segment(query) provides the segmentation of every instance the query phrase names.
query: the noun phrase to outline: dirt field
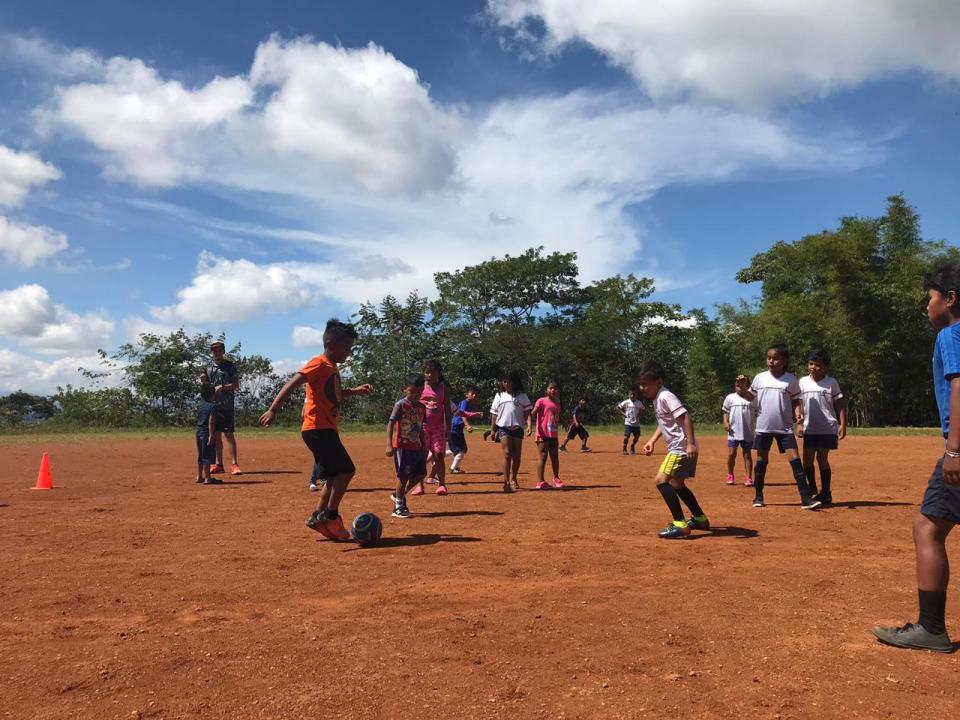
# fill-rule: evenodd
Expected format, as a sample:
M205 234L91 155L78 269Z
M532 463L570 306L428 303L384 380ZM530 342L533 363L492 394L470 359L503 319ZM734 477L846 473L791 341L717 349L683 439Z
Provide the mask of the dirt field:
M910 523L940 444L935 437L856 437L847 439L833 461L836 507L818 513L801 511L785 460L771 463L766 509L751 508L752 490L723 485L723 438L704 437L699 476L693 485L716 529L685 541L660 541L655 534L670 518L651 480L661 457L622 457L617 436L594 437L595 453L561 455L566 491L500 493L498 446L473 440L464 475L452 477L451 496L411 498L412 520L390 518L391 461L383 457L381 436L351 436L346 441L360 471L342 507L346 519L369 509L384 519L385 539L376 549L331 543L303 526L317 496L306 492L308 456L297 435L240 433L244 477L218 488L193 484L193 439L151 439L0 446L0 718L490 718L812 718L937 717L957 713L960 656L901 651L879 645L869 635L872 624L915 619L915 593ZM50 451L56 490L31 492L43 449ZM528 441L521 482L533 486L535 446ZM954 582L949 629L960 640L958 589Z

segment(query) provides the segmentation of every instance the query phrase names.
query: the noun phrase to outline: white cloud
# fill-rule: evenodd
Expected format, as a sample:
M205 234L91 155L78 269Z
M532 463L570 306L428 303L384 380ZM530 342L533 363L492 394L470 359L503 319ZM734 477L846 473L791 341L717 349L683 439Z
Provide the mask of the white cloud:
M0 33L0 59L6 62L34 68L46 75L58 78L71 79L100 76L104 70L101 58L91 50L81 48L71 49L55 44L43 38L35 36L24 36L8 33Z
M43 260L66 249L69 243L65 235L48 227L31 225L9 220L0 214L0 253L7 262L24 267L33 267Z
M243 321L262 314L281 312L306 305L315 298L296 272L280 264L260 265L245 259L231 260L216 256L206 251L199 256L196 274L191 284L177 293L178 302L173 305L150 309L154 318L162 323L173 324L181 322L204 323L219 322L226 323Z
M62 305L53 303L47 290L39 284L21 286L12 290L0 292L0 336L14 339L24 346L39 352L54 354L81 351L94 351L108 344L114 331L114 323L105 312L94 312L80 315L71 311Z
M100 358L95 355L70 356L56 359L48 362L6 349L0 349L0 395L20 390L37 394L53 394L58 386L71 385L75 387L83 387L90 384L90 380L81 375L77 368L94 369L101 372L104 368L100 364ZM97 381L99 385L114 386L122 383L122 376L115 372Z
M62 177L61 171L51 164L44 162L34 154L26 152L19 152L0 144L0 206L9 207L20 207L31 189Z
M308 326L295 326L291 335L291 342L292 346L297 348L318 347L323 348L323 338L324 330Z
M655 101L669 100L688 95L753 107L796 96L820 95L892 74L916 70L951 79L960 79L960 53L956 53L956 38L960 23L960 3L929 0L910 2L903 0L796 0L785 2L758 2L754 0L686 0L682 2L653 3L627 0L488 0L488 10L495 22L514 31L517 39L553 54L574 41L588 43L614 63L630 72Z

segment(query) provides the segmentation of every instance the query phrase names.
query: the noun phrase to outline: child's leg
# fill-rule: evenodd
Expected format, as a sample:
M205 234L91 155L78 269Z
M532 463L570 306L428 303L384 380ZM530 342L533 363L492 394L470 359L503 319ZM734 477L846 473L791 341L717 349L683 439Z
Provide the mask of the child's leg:
M537 479L538 483L545 483L544 472L548 455L548 444L546 440L543 440L536 443L539 455L538 465L537 466Z
M920 609L919 624L932 633L945 633L945 615L946 593L949 581L949 564L944 542L956 524L947 520L918 513L913 524L913 533L916 549L916 567Z
M580 431L579 436L581 440L581 449L587 449L587 440L589 436L589 432L583 426L579 426Z
M755 506L759 500L762 504L766 470L768 465L770 448L758 448L757 449L757 460L754 468Z
M632 432L632 439L630 449L631 453L634 453L637 443L640 438L641 433L640 433L639 429Z
M554 442L549 443L549 454L554 478L559 478L559 456L557 444L555 440Z
M807 478L804 468L797 449L787 447L786 451L801 501L805 503L810 497Z
M445 476L446 472L445 455L445 448L441 446L440 453L434 452L433 463L431 471L431 475L437 477L438 485L445 486Z
M658 472L655 481L656 486L663 498L673 518L673 523L679 527L687 527L679 497L675 488L670 482L670 479L662 472Z
M196 482L199 483L203 482L205 480L204 467L203 462L198 462L197 477ZM209 466L206 467L209 469Z
M743 462L746 475L747 478L753 478L754 468L753 455L751 450L746 447L742 448Z
M354 476L354 472L350 472L328 478L323 487L318 504L317 510L326 510L329 515L335 516L339 514L339 506L347 487Z
M732 477L734 473L735 469L735 465L737 452L737 444L732 447L728 448L727 465L727 472L728 476Z
M803 466L805 475L807 482L808 491L811 495L816 494L816 469L814 463L814 459L819 453L817 449L804 447L803 452Z
M510 476L512 465L511 437L503 436L501 439L501 444L503 455L503 481L505 488L510 486Z
M522 452L522 438L510 438L510 441L513 446L512 457L512 479L514 487L519 487L518 476Z
M628 441L630 437L631 433L629 427L625 426L623 441L623 445L622 449L623 453L627 452Z
M695 518L701 518L705 517L702 509L692 491L685 485L685 481L681 479L671 478L669 482L682 502L686 505Z
M216 450L215 459L217 465L223 467L223 446L222 433L216 430L215 435L215 446Z
M816 460L819 467L821 478L821 495L827 498L831 497L832 471L828 458L830 450L826 448L821 448L816 451Z

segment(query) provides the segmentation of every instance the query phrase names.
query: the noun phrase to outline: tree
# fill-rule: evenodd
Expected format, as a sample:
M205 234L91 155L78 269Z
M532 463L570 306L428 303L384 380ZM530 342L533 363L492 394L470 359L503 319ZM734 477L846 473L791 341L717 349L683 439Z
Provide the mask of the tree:
M31 394L21 391L16 391L0 399L0 425L10 427L40 423L52 417L56 410L56 406L49 398Z

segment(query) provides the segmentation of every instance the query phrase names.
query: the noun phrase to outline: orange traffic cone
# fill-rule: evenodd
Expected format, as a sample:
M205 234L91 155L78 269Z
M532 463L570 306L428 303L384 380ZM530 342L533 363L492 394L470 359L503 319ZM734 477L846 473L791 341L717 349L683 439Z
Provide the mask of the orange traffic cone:
M41 461L36 485L32 490L48 490L53 489L53 485L48 456L48 453L44 452Z

